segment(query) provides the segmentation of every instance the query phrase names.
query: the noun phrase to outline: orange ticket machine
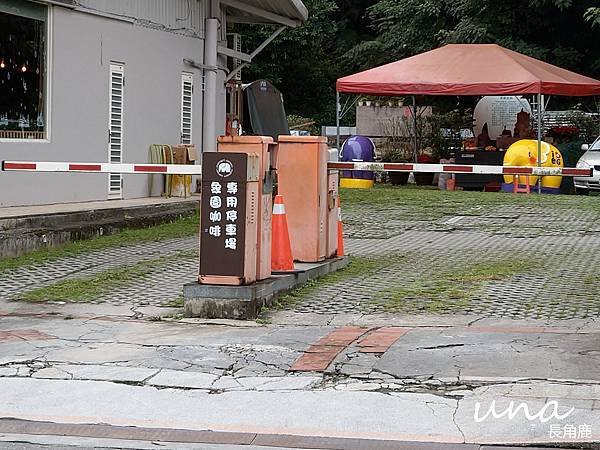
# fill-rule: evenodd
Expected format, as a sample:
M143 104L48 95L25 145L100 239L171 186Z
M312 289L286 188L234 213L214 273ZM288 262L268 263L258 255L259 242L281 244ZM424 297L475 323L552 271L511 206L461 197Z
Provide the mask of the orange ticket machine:
M284 199L293 256L295 260L303 262L318 262L335 255L337 248L337 216L338 176L337 171L329 172L327 168L328 152L326 137L314 136L279 136L279 144L277 160L278 193L283 195Z
M274 162L275 146L271 137L257 136L220 136L218 140L217 153L245 153L258 155L259 162L258 199L257 209L258 219L256 239L257 243L256 262L256 280L263 280L271 277L271 227L272 201L274 178Z

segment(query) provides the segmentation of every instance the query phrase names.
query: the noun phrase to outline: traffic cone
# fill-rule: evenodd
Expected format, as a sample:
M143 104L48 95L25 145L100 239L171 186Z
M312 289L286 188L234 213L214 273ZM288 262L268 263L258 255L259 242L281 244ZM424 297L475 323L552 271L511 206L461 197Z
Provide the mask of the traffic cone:
M341 204L339 196L337 200L338 214L338 236L337 241L338 239L338 245L337 256L340 257L344 256L343 230L343 227L341 211Z
M276 195L273 207L272 224L272 241L271 264L273 272L286 272L295 271L294 267L290 241L286 215L285 210L284 203L282 195Z

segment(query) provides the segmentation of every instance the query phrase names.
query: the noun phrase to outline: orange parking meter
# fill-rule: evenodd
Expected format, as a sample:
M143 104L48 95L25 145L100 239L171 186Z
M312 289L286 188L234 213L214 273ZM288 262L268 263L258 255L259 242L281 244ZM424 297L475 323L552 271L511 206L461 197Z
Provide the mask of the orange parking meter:
M328 150L326 138L318 136L279 136L279 142L277 167L278 181L278 193L284 195L293 256L295 260L306 262L317 262L335 254L337 249L337 231L333 231L334 223L337 228L337 174L334 170L330 175L327 168Z
M232 152L241 153L256 154L259 159L259 176L258 187L259 191L257 235L257 280L268 279L271 275L271 225L273 182L271 175L271 151L274 145L272 137L254 136L220 136L218 140L217 153L228 153Z

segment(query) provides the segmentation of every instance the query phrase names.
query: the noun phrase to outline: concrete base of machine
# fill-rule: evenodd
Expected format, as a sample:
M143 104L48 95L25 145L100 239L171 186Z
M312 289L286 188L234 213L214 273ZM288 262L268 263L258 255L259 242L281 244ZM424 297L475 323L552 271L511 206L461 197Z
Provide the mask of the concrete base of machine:
M288 274L274 275L270 278L247 286L228 286L193 283L186 284L183 289L184 301L184 313L186 317L216 318L231 319L256 319L263 306L271 306L278 296L302 285L312 279L318 278L341 269L348 264L348 257L341 257L327 260L317 263L296 263L296 272Z

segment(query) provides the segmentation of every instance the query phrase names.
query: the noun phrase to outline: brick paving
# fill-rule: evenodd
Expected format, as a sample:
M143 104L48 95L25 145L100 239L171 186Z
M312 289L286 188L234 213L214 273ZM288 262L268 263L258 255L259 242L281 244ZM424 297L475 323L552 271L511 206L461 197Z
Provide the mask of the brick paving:
M55 339L55 337L39 331L31 329L19 329L17 330L0 330L0 343L4 342L17 341L33 341L42 340Z
M105 271L129 266L146 261L153 261L159 258L172 257L159 264L153 266L146 275L133 279L129 284L115 289L95 299L94 303L108 302L117 305L147 305L160 306L181 296L183 284L194 280L197 272L197 257L193 254L197 247L197 237L171 239L158 242L146 242L125 247L115 247L11 269L0 274L0 299L18 299L20 294L35 288L45 287L63 280L93 276Z
M357 344L361 353L383 353L389 349L396 341L410 330L409 328L393 327L385 327L374 330L359 340Z
M379 266L376 270L316 286L291 307L298 313L361 313L408 313L461 314L489 317L548 319L588 318L600 316L600 266L594 263L600 252L600 201L597 208L578 205L578 198L569 198L571 205L554 208L539 204L480 206L449 208L449 214L423 206L423 211L400 204L396 206L353 206L344 211L348 254L376 260ZM511 276L495 277L475 283L454 281L451 286L443 286L453 274L458 277L471 268L515 263L525 263L527 270L518 270Z
M323 372L327 369L339 353L340 353L353 342L368 331L368 329L359 327L343 327L334 330L309 347L293 364L289 370L300 372L312 371Z
M544 318L551 319L596 317L600 315L600 286L596 283L600 276L600 267L594 263L600 249L600 235L559 236L537 236L525 238L465 230L448 232L408 230L397 236L386 240L348 240L348 254L372 257L390 256L389 263L373 273L353 277L316 288L294 308L299 312L315 312L376 313L389 311L442 313L447 312L518 318ZM535 261L532 270L505 279L493 280L484 283L474 300L468 302L446 299L405 296L402 302L395 302L390 306L396 290L401 291L409 286L424 292L435 291L435 275L443 271L459 270L469 264L520 259Z
M431 206L402 203L387 205L352 205L344 209L347 254L377 261L377 268L361 273L338 277L333 281L318 284L290 308L299 313L390 313L469 314L492 317L550 319L600 317L600 265L594 263L600 251L600 200L594 197L581 205L577 197L555 208L549 208L548 203L502 204L484 206L476 204ZM148 273L95 299L94 302L136 306L141 305L162 306L182 296L182 284L195 280L197 270L196 236L107 249L5 271L0 275L0 299L18 299L19 294L66 279L93 276L104 271L164 257L171 258L152 266ZM511 276L486 279L474 284L455 280L451 286L442 286L449 273L459 275L471 267L524 260L530 267Z

